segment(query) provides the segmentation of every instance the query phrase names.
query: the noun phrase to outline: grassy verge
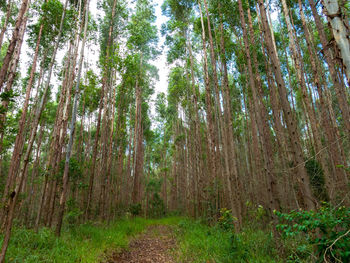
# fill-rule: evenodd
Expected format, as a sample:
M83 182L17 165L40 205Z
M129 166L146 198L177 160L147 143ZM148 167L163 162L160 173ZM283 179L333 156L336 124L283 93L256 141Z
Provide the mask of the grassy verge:
M251 228L245 228L239 233L235 234L229 231L225 231L216 226L212 227L196 222L189 220L185 220L180 222L178 230L179 241L178 248L178 262L191 262L195 263L210 262L221 263L238 262L236 263L245 262L253 263L257 262L261 263L266 262L282 262L278 258L274 243L273 237L268 231L264 231Z
M109 225L100 225L84 224L63 232L61 238L56 238L53 232L48 229L42 229L37 233L31 230L15 228L12 236L7 255L7 262L16 263L38 263L42 262L49 263L53 262L62 263L78 262L91 263L100 262L108 252L124 248L128 246L129 239L142 231L147 227L154 224L169 225L175 225L182 219L173 217L156 220L150 220L139 218L124 220L119 220ZM0 236L0 245L2 239Z
M12 263L57 263L71 263L75 262L92 263L100 262L113 251L117 251L127 247L130 239L152 225L170 225L177 236L177 246L174 251L175 262L204 263L229 263L234 262L238 263L306 262L312 262L308 260L303 260L299 258L308 258L308 250L300 251L299 247L305 240L295 237L284 241L280 239L277 244L270 231L257 226L253 223L248 227L243 228L240 233L235 233L229 230L223 230L219 224L212 227L190 219L174 217L153 220L140 218L128 219L121 219L109 225L101 225L85 224L63 231L61 238L56 238L52 231L44 228L37 233L31 230L15 228L13 234L7 254L7 262Z

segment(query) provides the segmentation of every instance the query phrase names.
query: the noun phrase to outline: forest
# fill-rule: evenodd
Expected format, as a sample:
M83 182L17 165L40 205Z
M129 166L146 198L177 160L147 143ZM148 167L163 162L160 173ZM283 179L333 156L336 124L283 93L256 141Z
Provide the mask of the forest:
M293 262L350 262L350 3L344 0L20 0L0 0L0 262Z

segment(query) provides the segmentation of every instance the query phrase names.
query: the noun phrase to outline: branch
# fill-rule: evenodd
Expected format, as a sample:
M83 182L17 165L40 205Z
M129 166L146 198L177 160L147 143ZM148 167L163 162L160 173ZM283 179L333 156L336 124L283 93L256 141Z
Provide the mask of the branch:
M335 239L333 243L328 247L327 248L324 253L324 256L323 257L325 262L328 263L327 259L326 258L326 254L328 250L332 250L332 248L335 244L337 242L342 238L346 236L350 233L350 228L347 232L340 236L336 239ZM340 259L335 258L335 256L333 255L336 260L340 262L342 262L338 260Z

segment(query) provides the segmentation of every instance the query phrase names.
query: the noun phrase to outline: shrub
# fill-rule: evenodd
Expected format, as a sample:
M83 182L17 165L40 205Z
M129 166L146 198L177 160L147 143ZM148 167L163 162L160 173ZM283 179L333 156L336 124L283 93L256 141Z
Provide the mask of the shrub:
M142 210L141 204L139 202L138 204L134 204L130 205L129 209L130 213L134 216L137 216L141 214Z
M292 238L299 235L304 235L308 243L314 247L314 252L318 262L328 261L331 262L350 262L350 209L343 206L337 208L326 205L318 211L293 211L288 214L277 212L276 213L281 223L277 227L282 233L284 238ZM298 251L301 252L305 251L305 243L297 247Z
M229 230L233 231L234 229L234 222L237 221L237 218L233 217L232 214L231 210L225 209L227 208L222 208L220 211L220 215L221 215L218 222L219 226L224 230Z

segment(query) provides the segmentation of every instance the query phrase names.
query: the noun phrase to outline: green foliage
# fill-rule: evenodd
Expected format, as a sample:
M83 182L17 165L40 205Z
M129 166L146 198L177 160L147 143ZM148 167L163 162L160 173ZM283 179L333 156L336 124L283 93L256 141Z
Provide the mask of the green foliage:
M165 214L165 206L163 201L160 196L160 193L162 184L162 180L161 180L157 178L154 178L150 179L146 187L146 191L149 197L148 204L148 208L147 215L154 218L158 218L164 216Z
M178 234L179 238L179 254L178 258L179 262L191 262L195 263L210 262L219 262L223 263L236 262L240 262L259 263L264 262L268 263L275 262L280 262L278 258L278 254L274 247L273 239L271 233L252 228L245 228L239 233L235 233L231 231L226 231L219 227L218 226L212 227L188 220L184 220L179 223L179 230Z
M288 214L277 212L276 213L281 223L276 228L283 233L283 238L293 238L297 236L305 236L307 243L315 247L315 255L318 259L318 262L323 262L325 258L331 262L339 261L346 262L350 262L350 236L349 232L350 226L350 209L343 206L338 208L325 205L318 211L293 211ZM302 244L297 247L297 254L304 252L308 245Z
M160 193L153 193L152 197L149 201L149 216L153 218L159 218L165 215L165 207L164 203L159 194Z
M109 252L119 250L128 246L129 238L143 231L147 226L156 224L169 225L173 225L178 223L180 219L175 217L158 220L149 220L137 218L126 220L119 220L109 225L84 224L79 226L73 226L62 233L61 237L57 238L51 230L44 228L40 229L37 233L32 230L14 228L6 259L7 263L36 263L40 262L51 263L73 263L78 262L91 263L104 262ZM0 236L0 246L2 242L2 236Z
M52 44L59 33L59 30L64 8L63 4L58 0L50 0L45 2L38 8L41 16L37 23L32 25L28 26L29 30L29 37L28 41L30 47L35 47L41 25L43 25L43 31L41 40L40 45L45 48L52 48ZM77 15L74 10L66 10L62 31L61 45L63 45L70 36L76 27L75 18Z
M142 53L146 58L150 58L155 56L158 52L156 46L158 40L157 31L157 27L153 24L156 20L155 12L154 7L150 1L146 0L138 0L136 4L136 14L132 15L131 20L128 26L130 36L127 43L130 50Z
M82 165L76 158L72 157L71 156L69 163L69 177L71 181L76 181L80 178L82 177L82 169L81 165ZM63 177L64 170L65 166L65 160L62 160L60 163L59 177Z
M79 217L83 215L83 211L80 210L75 200L73 199L69 199L67 202L66 207L67 205L67 212L65 213L64 220L65 221L68 228L74 229L74 227L78 222Z
M12 90L2 92L0 95L0 99L3 101L14 102L14 99L20 95L16 93L11 89Z
M134 204L130 205L129 210L132 215L135 216L141 215L142 209L142 207L140 203L136 204Z
M237 221L237 218L233 217L232 214L231 210L225 209L227 208L222 208L220 211L220 215L221 215L218 222L220 227L225 230L228 231L233 231L234 229L234 222Z
M319 201L328 201L328 198L327 193L325 187L325 182L323 170L319 162L318 162L314 159L310 159L305 163L305 167L309 176L310 180L310 183L312 188L313 194Z
M85 112L90 113L94 111L98 108L99 102L101 95L101 90L98 86L98 78L96 74L91 70L88 70L86 73L85 80L85 84L80 85L82 90L82 97L80 101L82 103L80 104L84 104L85 109L84 107ZM79 110L80 115L84 114L83 113L83 106L84 105L80 105Z
M9 44L8 42L4 42L1 47L0 50L0 66L2 66L3 60L6 55Z

